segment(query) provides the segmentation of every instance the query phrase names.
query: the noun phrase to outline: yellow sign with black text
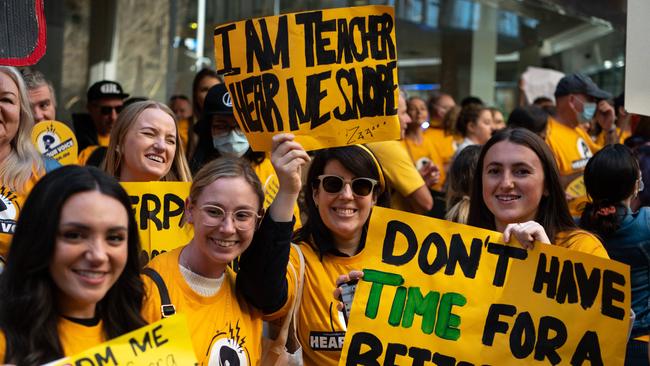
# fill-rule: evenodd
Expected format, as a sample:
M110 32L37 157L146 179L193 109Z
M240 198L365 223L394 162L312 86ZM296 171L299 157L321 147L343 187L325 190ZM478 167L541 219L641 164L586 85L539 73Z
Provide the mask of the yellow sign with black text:
M536 244L533 250L527 250L517 244L504 244L501 233L383 208L375 207L371 217L364 252L364 275L356 291L340 365L515 365L528 364L623 365L630 320L630 281L629 267L621 263L551 245Z
M45 366L82 366L99 365L107 366L164 365L191 366L197 364L187 325L186 315L182 314L175 315L121 336L92 348L74 356L68 357L48 364Z
M32 132L32 142L40 153L45 156L56 160L62 165L77 164L78 146L74 133L66 124L56 121L43 121L34 125Z
M394 8L387 6L363 6L346 8L319 10L266 17L224 24L214 29L215 56L217 72L224 75L230 96L224 102L233 106L234 114L254 151L271 151L271 136L283 132L295 133L298 142L307 150L369 142L400 139L400 129L397 113L398 92Z
M143 253L143 259L147 262L157 255L188 243L193 236L193 229L191 225L183 225L185 199L189 196L190 182L121 182L130 197L135 219L138 225Z

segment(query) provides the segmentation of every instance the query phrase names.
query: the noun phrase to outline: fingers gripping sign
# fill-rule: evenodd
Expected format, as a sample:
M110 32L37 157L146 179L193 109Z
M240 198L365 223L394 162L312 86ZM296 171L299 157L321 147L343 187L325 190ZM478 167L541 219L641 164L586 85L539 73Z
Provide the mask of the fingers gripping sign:
M508 224L503 233L505 242L510 242L511 236L514 236L517 241L526 249L532 249L534 246L534 242L537 241L546 244L550 244L550 241L543 227L538 223L534 221L527 221L529 222Z

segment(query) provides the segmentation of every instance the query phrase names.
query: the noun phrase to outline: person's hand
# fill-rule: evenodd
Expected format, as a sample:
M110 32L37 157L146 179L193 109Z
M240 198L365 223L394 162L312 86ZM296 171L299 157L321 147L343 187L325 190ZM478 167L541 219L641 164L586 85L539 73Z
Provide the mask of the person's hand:
M336 287L333 292L333 295L336 301L338 311L343 311L345 305L340 301L341 295L341 290L339 287L341 284L349 282L353 280L358 280L363 278L363 271L353 270L347 274L341 275L337 278L336 283Z
M610 131L614 127L615 113L614 108L605 100L601 100L597 105L597 110L594 118L596 121L605 132Z
M511 237L514 236L521 245L526 249L532 249L535 241L547 244L551 243L543 227L538 223L534 221L527 221L529 222L508 224L503 233L503 238L505 242L510 242Z
M431 187L438 183L440 179L440 170L437 165L432 162L428 162L422 166L419 170L420 174L424 180L427 187Z
M287 194L299 194L301 187L301 171L303 166L310 161L310 157L299 143L295 142L293 134L284 133L273 136L272 140L273 144L271 156L271 162L277 175L279 183L279 192L283 192Z

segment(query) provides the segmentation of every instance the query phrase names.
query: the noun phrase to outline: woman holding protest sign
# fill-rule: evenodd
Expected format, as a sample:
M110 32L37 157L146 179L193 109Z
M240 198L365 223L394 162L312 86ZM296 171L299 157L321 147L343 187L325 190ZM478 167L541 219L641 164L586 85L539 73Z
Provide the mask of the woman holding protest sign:
M599 240L590 233L578 229L570 214L559 179L558 170L551 151L542 139L531 131L517 128L498 131L484 146L479 157L470 202L468 224L474 226L502 232L507 243L513 235L524 247L531 248L534 242L549 243L603 257L608 258L607 253Z
M127 194L115 180L96 168L70 165L50 173L37 183L27 199L19 220L10 250L10 259L0 280L0 361L21 365L40 365L68 355L73 355L105 341L146 325L140 313L144 290L140 274L139 254L140 250L137 226L131 214L131 204Z
M262 207L264 196L259 180L247 161L233 157L222 157L205 164L195 176L185 207L186 221L194 226L194 236L187 245L155 257L144 272L148 291L143 313L147 320L154 321L179 311L187 315L195 352L200 364L257 365L261 356L262 321L281 318L288 313L295 286L288 286L285 280L292 226L293 207L300 191L300 168L311 159L298 143L293 141L293 135L282 134L274 137L274 147L271 158L280 182L279 191L266 216ZM227 265L241 255L243 259L249 246L254 250L261 250L266 263L259 267L241 266L240 274L250 271L264 289L280 295L270 299L273 303L270 308L256 309L235 290L235 273ZM266 271L267 265L280 270ZM265 283L275 283L279 286L266 286Z
M650 208L643 207L637 212L631 212L631 201L644 189L639 164L629 148L619 144L613 144L604 147L590 159L585 168L584 177L587 192L592 202L586 206L580 221L582 227L598 234L602 239L608 253L612 259L628 264L631 268L632 308L636 315L632 329L631 338L628 342L626 357L626 365L648 365L648 335L650 331L650 265Z
M164 104L153 101L143 101L134 103L126 107L119 115L115 124L112 129L109 146L103 168L109 174L124 182L173 181L191 182L191 176L181 141L178 132L178 126L176 118L172 111Z
M3 223L0 232L0 272L9 249L11 235L14 231L17 219L26 196L41 176L60 165L52 160L43 160L42 156L38 153L31 140L31 133L34 121L27 90L21 75L15 68L7 66L0 66L0 178L2 186L0 190L0 201L4 207L3 212Z
M336 307L331 296L337 275L363 267L365 240L371 209L376 205L390 207L389 191L380 165L370 150L361 145L350 146L320 150L315 155L307 175L307 181L304 188L308 217L303 227L295 233L294 240L298 243L306 264L303 292L296 327L298 338L302 346L305 365L338 365L346 328L346 321ZM299 254L292 250L291 263L297 262Z

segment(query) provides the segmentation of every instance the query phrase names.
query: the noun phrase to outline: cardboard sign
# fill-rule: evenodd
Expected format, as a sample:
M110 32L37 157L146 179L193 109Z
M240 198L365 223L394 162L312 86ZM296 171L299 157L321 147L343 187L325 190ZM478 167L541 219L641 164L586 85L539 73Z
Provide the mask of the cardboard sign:
M74 356L65 358L48 364L45 366L81 366L102 365L107 366L128 365L193 365L197 363L193 349L185 315L179 314L162 320L121 336L92 348Z
M144 264L159 254L160 254L188 243L193 236L193 229L191 225L182 225L184 210L185 199L189 196L190 182L123 182L122 185L130 196L135 218L138 225L143 253Z
M397 53L395 39L394 8L385 6L365 6L294 13L235 22L217 26L214 31L215 55L217 72L226 75L225 80L231 95L226 104L232 104L235 117L253 149L257 151L271 151L271 137L276 133L291 132L297 136L296 140L307 150L369 142L399 139L400 129L397 113L398 90L397 85Z
M629 267L621 263L550 245L536 244L534 250L526 250L517 244L504 245L501 233L397 211L374 207L364 250L366 259L363 279L357 288L340 365L515 365L530 364L623 365L629 325L630 307Z
M647 16L650 12L650 2L643 0L627 0L626 46L625 67L625 108L628 112L650 116L650 106L647 102L650 97L650 73L648 73L648 65L650 62L650 56L647 51L650 46L650 22L647 21Z
M45 156L56 160L63 165L77 164L78 146L74 133L68 126L61 122L55 121L43 121L36 124L32 130L32 141L39 152Z

